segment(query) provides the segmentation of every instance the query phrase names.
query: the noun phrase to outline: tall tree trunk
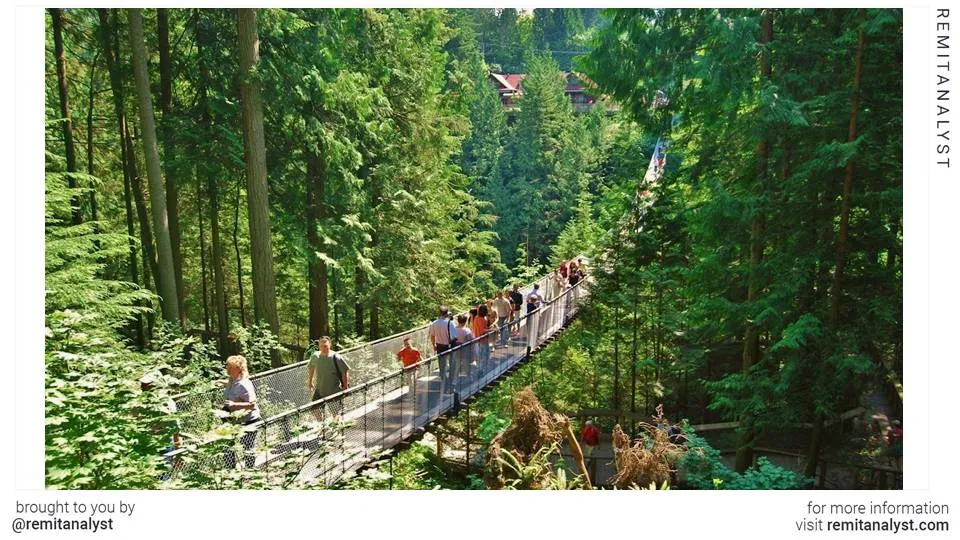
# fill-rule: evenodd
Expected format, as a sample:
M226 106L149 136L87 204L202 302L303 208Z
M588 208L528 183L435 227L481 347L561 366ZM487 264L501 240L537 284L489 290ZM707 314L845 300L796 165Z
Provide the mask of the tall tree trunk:
M850 157L846 164L840 216L839 231L836 246L836 266L833 278L831 296L831 312L830 319L832 331L836 332L840 326L842 283L845 267L854 167L854 157ZM851 98L851 111L848 129L848 143L854 142L857 137L857 125L861 96L861 81L865 40L863 25L864 10L860 9L857 19L860 25L858 35L853 84L853 94ZM815 474L823 444L823 426L825 419L823 411L815 411L814 424L810 440L804 474L811 477Z
M158 277L159 272L148 210L145 199L143 182L137 163L133 140L128 125L124 123L126 151L130 170L129 174L137 213L141 244L144 261L144 284L148 287L152 286L154 291L159 291Z
M113 46L111 42L111 29L107 8L98 8L99 28L98 33L102 50L110 79L111 89L118 128L118 139L120 143L121 161L124 183L124 197L129 249L129 263L132 283L139 283L137 264L137 253L134 238L133 212L130 168L129 161L134 158L127 153L127 135L124 103L121 78L113 54ZM145 346L142 317L138 315L135 322L135 331L138 348L142 350Z
M70 113L68 95L68 88L62 31L63 25L63 9L50 7L49 11L52 17L54 36L54 45L57 68L58 85L61 117L63 120L61 124L65 147L67 171L71 173L77 172L76 155L72 132L72 121ZM82 223L82 216L79 197L75 196L71 199L72 218L74 225ZM76 179L68 175L68 184L71 189L77 188Z
M831 323L835 326L839 324L842 293L842 282L845 269L850 208L854 168L854 157L851 157L846 163L840 216L839 233L836 245L836 267L833 278L831 305ZM858 34L857 48L850 119L848 129L848 142L853 143L857 137L857 120L859 111L861 95L861 79L865 36L862 27Z
M369 311L369 319L368 335L370 340L376 340L379 336L379 320L380 306L375 284L369 287L368 296L370 304ZM372 222L378 224L382 222L379 218L382 208L381 184L377 177L368 175L369 180L371 208ZM371 241L370 243L371 255L376 261L380 240L380 232L376 225L371 232Z
M259 321L266 321L272 333L279 337L279 324L276 306L276 292L272 253L272 247L262 106L259 83L254 75L259 62L259 44L256 9L238 9L237 13L240 60L242 114L248 188L248 208L251 243L251 255L253 271L255 317ZM280 355L273 350L272 363L275 367L280 365Z
M379 321L380 303L375 295L371 300L370 311L369 336L371 340L375 340L379 338Z
M203 189L200 175L195 173L197 198L198 219L199 231L199 245L201 268L202 302L204 321L204 328L206 332L210 332L210 318L209 311L207 277L206 252L206 245L204 235L204 230L203 213L204 208L203 201Z
M751 226L749 274L748 281L747 304L752 306L758 299L761 286L759 273L763 258L765 216L763 209L757 209ZM735 467L736 472L742 473L752 465L755 434L752 413L748 412L741 417ZM749 381L751 368L760 360L759 333L757 326L752 320L747 320L742 361L742 372ZM759 194L761 198L766 189L768 172L769 142L766 134L763 134L757 148L758 164ZM762 14L760 43L764 45L772 41L773 34L772 13L771 9L765 9ZM771 64L768 50L764 48L760 55L760 70L761 80L769 80L771 76Z
M129 263L132 283L139 283L137 264L137 252L134 234L131 181L128 162L132 157L128 155L125 131L125 120L121 115L119 119L120 129L121 162L123 170L125 210L129 250ZM135 323L135 331L138 349L143 350L145 346L143 327L143 320L141 315L137 315Z
M635 415L636 411L636 397L637 375L638 353L638 325L639 323L637 315L638 304L637 291L637 284L634 282L633 289L632 330L632 345L631 368L631 397L630 410L631 414L630 427L631 436L635 435L636 423Z
M178 309L181 327L186 325L184 306L185 296L183 277L178 201L178 190L174 174L175 151L173 139L171 111L172 107L172 69L170 55L168 9L158 7L157 12L160 85L161 134L163 147L163 167L165 178L166 204L169 223L169 232L176 288Z
M157 279L163 315L164 319L169 322L179 324L180 318L166 204L166 198L157 145L149 78L147 71L147 57L143 34L142 23L139 9L130 9L128 21L131 43L138 108L142 129L142 137L150 192L152 217L157 247L159 273Z
M233 243L237 268L238 293L239 297L239 308L242 326L246 327L245 299L243 283L243 268L239 243L239 211L241 203L241 183L238 178L236 193L236 203L234 207L234 216Z
M355 269L355 308L354 312L355 330L356 337L362 337L364 334L364 310L362 290L365 281L363 272L358 265Z
M225 283L224 260L219 228L219 206L216 176L211 170L207 176L207 191L209 202L211 237L211 250L214 279L214 294L217 322L219 351L225 350L228 334L230 330L229 317L226 304Z
M334 323L333 328L334 332L333 339L335 344L339 343L341 335L340 330L339 302L335 300L333 306ZM336 271L334 272L331 281L331 288L334 299L340 299L340 291L338 286L339 282Z
M306 187L306 216L307 238L310 252L308 256L309 296L309 340L316 340L329 333L327 286L327 276L325 262L316 255L324 252L325 248L323 241L318 233L318 228L323 217L323 202L326 180L326 169L324 159L320 156L312 153L308 156Z
M205 162L200 165L207 182L207 195L209 203L211 238L211 250L214 279L214 292L218 337L218 350L222 353L226 351L229 328L229 317L226 304L224 261L219 229L219 198L216 171L209 163ZM208 82L211 78L204 54L207 42L204 27L201 21L201 16L198 12L195 22L195 35L197 46L197 55L200 71L198 88L200 96L200 109L204 132L210 134L211 124L211 116L208 103L207 90Z
M619 380L620 370L619 339L619 324L620 320L619 311L619 300L615 306L614 323L614 335L613 339L614 353L614 368L613 391L613 408L617 417L617 421L619 424L620 406L620 384Z
M125 142L129 159L131 184L138 220L141 241L144 272L144 285L151 288L156 293L159 289L158 277L159 273L158 263L150 219L145 197L145 189L137 160L134 143L134 138L130 132L130 124L125 124L126 135ZM151 311L147 315L147 340L152 339L156 316L155 312Z
M95 101L95 82L96 66L102 52L97 51L91 64L90 71L90 79L88 95L88 104L86 130L87 140L87 172L90 176L94 176L93 121L93 116ZM96 194L95 190L91 190L90 194L91 214L91 220L97 221L98 217Z

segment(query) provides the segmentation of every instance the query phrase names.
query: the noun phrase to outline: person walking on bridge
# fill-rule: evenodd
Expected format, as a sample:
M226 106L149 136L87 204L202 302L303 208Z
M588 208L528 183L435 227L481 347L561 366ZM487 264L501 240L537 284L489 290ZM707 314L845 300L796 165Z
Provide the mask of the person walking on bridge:
M475 338L483 338L477 343L478 355L474 362L485 362L489 357L489 343L486 335L489 328L489 309L484 303L477 306L477 315L471 321L471 328L472 333Z
M512 337L519 337L519 320L522 315L523 295L519 290L519 284L515 283L509 295L512 307L511 318L513 322L512 327Z
M330 337L324 335L319 342L318 350L311 355L307 370L307 385L312 394L312 401L319 400L349 388L349 373L350 367L340 353L332 351ZM338 416L342 411L342 401L328 404L334 416Z
M512 310L511 303L504 296L504 291L497 291L496 298L493 303L493 307L496 312L498 317L499 333L499 347L506 347L509 336L508 324Z
M540 285L538 283L533 285L533 289L530 293L527 298L527 313L529 314L543 306L545 301L539 290Z
M568 270L569 274L569 278L568 278L570 286L572 287L576 286L578 282L582 279L583 275L580 269L575 262L571 262Z
M455 354L458 361L455 366L455 373L460 376L466 365L467 371L475 362L477 357L478 345L477 343L468 344L474 340L475 336L469 327L467 327L468 317L462 314L457 317L458 323L456 327L456 331L457 345L462 345Z
M439 309L439 317L431 323L428 329L431 344L438 357L442 393L452 393L452 367L448 352L456 343L456 329L454 323L449 317L449 311L446 305L441 305Z
M399 361L401 362L404 369L404 376L406 380L409 394L415 399L416 397L416 383L419 368L414 366L421 361L422 356L419 350L411 345L411 336L406 336L403 340L403 347L396 355Z
M539 324L542 313L541 309L545 303L543 297L539 291L539 283L533 285L533 288L527 298L527 321L526 325L528 337L527 345L532 348L539 336L540 331Z
M243 425L241 429L243 434L240 439L244 452L244 464L248 469L255 466L255 456L253 452L256 442L258 430L249 426L261 421L261 413L257 403L257 397L255 389L249 378L247 359L239 354L226 358L226 368L229 378L223 391L224 410L230 413L237 411L248 411L241 415L231 416ZM231 448L225 454L224 458L227 468L232 469L236 467L236 456Z
M564 288L565 279L560 272L559 268L556 268L548 279L548 301L556 300L562 293Z

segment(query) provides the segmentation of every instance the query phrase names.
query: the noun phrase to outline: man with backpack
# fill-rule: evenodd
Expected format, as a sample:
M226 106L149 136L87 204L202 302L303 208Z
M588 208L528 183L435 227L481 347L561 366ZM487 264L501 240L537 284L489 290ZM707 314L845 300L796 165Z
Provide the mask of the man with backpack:
M439 309L440 316L432 322L428 329L431 344L438 357L439 368L443 393L452 393L453 366L448 351L457 344L456 327L450 318L447 306L442 305Z
M312 354L308 364L307 373L307 385L312 394L312 401L319 400L349 388L349 373L350 367L341 355L331 350L331 339L327 336L320 338L318 350ZM329 404L335 416L339 415L342 409L342 403L338 402Z

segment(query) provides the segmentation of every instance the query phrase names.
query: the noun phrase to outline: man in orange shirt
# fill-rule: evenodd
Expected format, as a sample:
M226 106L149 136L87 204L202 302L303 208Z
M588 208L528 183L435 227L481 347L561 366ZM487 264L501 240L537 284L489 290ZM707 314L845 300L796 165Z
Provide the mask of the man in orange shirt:
M485 337L489 328L487 318L489 313L489 309L486 304L480 304L477 309L477 315L471 319L471 328L475 338L484 338L479 340L477 344L479 355L474 361L474 366L478 362L485 362L489 355L489 347L488 338Z
M422 356L420 351L411 345L411 338L408 336L403 339L403 348L397 353L397 357L404 367L404 376L406 380L410 395L415 398L416 392L415 387L419 368L410 368L422 360Z

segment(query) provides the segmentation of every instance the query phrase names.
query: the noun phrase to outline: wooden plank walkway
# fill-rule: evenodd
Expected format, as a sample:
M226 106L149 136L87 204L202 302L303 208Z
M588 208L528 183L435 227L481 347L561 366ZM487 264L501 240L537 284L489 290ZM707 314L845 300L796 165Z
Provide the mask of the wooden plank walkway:
M465 358L462 350L454 352L452 392L444 392L437 360L433 358L428 369L420 368L425 374L417 377L414 389L397 383L397 388L379 393L355 407L348 406L337 422L331 404L322 405L300 415L300 435L277 435L285 441L279 444L264 444L265 449L257 453L255 467L276 467L295 450L302 450L298 480L315 481L331 484L375 458L382 452L415 435L429 424L457 407L457 401L464 402L510 371L527 357L527 335L510 338L506 347L491 350L487 358L481 358L475 349ZM543 345L564 329L563 321L556 321L533 342ZM289 425L277 431L289 433L293 427Z

